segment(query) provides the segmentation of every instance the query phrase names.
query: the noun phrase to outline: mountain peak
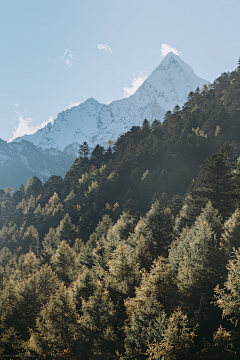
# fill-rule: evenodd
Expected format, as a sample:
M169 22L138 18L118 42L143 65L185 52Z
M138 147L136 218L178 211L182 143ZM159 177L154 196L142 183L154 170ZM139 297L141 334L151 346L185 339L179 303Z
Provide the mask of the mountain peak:
M75 142L80 144L86 140L92 150L97 144L105 146L107 140L111 139L115 140L133 126L137 126L142 125L143 120L147 118L149 122L156 120L163 120L166 111L171 110L177 105L181 106L187 101L187 97L190 91L195 91L197 87L201 87L208 82L198 77L190 66L183 61L178 55L170 52L165 57L160 64L144 82L132 96L112 102L108 105L102 104L92 98L88 99L83 103L64 112L60 113L52 126L42 128L34 134L15 139L14 142L19 142L24 139L44 149L56 148L62 150L67 146Z
M192 73L194 73L194 71L192 67L186 63L177 55L172 52L169 52L164 58L161 62L157 69L166 69L166 67L171 67L169 66L176 67L180 67L187 72Z

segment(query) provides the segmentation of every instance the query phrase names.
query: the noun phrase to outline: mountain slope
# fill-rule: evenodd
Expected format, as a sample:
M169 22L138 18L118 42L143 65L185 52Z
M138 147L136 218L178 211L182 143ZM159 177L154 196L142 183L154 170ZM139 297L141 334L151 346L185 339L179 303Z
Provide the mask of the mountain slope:
M13 141L16 142L27 140L31 142L35 145L44 149L55 148L61 150L73 142L82 143L86 140L92 149L98 144L105 146L106 141L110 139L116 140L119 136L127 131L133 126L141 125L145 118L151 122L156 119L162 121L166 111L173 109L175 105L182 106L187 100L187 96L190 91L195 91L197 87L201 88L204 83L209 83L205 80L197 77L192 68L188 65L175 54L169 53L160 64L134 94L128 98L112 102L108 105L101 104L96 100L92 98L77 106L65 111L61 112L55 120L53 124L50 123L32 135L26 135Z
M0 190L8 186L18 189L21 183L26 184L27 179L36 175L44 183L52 174L57 175L64 176L65 174L70 168L75 158L76 149L74 148L74 144L66 148L64 152L56 149L49 149L43 150L37 147L28 141L24 140L19 143L8 143L0 139Z

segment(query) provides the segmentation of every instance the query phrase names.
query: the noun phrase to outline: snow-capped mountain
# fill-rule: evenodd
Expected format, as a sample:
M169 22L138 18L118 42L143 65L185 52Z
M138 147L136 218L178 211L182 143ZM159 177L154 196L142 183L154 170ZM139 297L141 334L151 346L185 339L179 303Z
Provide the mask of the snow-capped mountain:
M169 52L160 64L131 97L109 103L109 105L101 104L96 100L92 98L77 106L65 111L61 112L55 120L53 124L49 123L44 127L32 135L25 135L14 140L14 142L19 142L23 140L28 140L38 147L45 149L55 148L61 150L70 144L75 143L81 144L86 140L92 149L98 144L105 146L107 140L111 139L116 140L119 136L127 131L133 126L137 126L142 125L144 118L151 122L156 119L162 121L166 111L171 110L177 105L181 106L186 102L189 91L195 91L197 87L201 88L207 81L198 77L194 72L194 70L176 55Z
M10 186L17 190L21 184L26 185L27 179L36 175L43 183L52 175L64 176L72 165L75 159L76 145L74 144L67 147L63 152L56 149L41 149L29 142L24 140L18 143L8 143L0 139L0 189Z

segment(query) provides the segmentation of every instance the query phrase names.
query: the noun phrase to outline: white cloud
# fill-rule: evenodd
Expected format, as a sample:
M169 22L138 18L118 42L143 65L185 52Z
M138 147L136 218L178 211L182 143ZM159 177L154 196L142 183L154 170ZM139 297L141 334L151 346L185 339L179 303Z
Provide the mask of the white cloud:
M72 52L72 51L67 48L66 48L64 53L62 57L61 55L61 58L64 59L64 61L67 65L68 67L72 67L73 63L73 60L80 60L77 58L75 58Z
M171 46L167 44L163 43L161 46L161 56L165 57L169 52L173 52L174 54L178 55L178 56L182 54L182 53L175 48L174 48Z
M78 60L80 60L73 55L72 51L67 48L65 48L64 54L62 56L55 58L47 58L47 60L51 63L56 63L59 59L63 59L63 60L66 64L68 67L72 67L73 63L73 61Z
M126 84L123 90L124 90L124 97L127 98L136 92L136 91L143 83L147 78L149 76L143 73L145 72L141 71L138 71L138 75L140 76L134 78L132 82L132 87L127 87ZM135 74L134 76L136 76Z
M72 51L68 49L65 49L64 55L60 57L64 59L64 61L67 65L67 66L71 67L72 66L72 62L73 56Z
M18 126L16 126L12 132L13 132L13 135L9 138L9 142L10 142L15 139L15 138L20 137L26 134L26 135L30 135L34 133L40 129L46 126L49 122L53 123L54 121L54 119L51 115L48 120L43 122L39 125L35 126L30 123L34 120L31 118L23 118L23 117L20 113L16 112L18 115Z
M100 50L109 51L111 53L113 53L113 51L110 47L109 45L105 44L98 44L98 47L96 47Z
M80 101L76 102L71 102L68 108L70 109L71 108L79 105L80 103Z
M83 102L81 101L78 101L74 102L70 102L70 104L68 108L68 109L72 109L71 108L79 105ZM81 93L82 96L84 100L83 101L87 100L86 99L86 97L84 93Z

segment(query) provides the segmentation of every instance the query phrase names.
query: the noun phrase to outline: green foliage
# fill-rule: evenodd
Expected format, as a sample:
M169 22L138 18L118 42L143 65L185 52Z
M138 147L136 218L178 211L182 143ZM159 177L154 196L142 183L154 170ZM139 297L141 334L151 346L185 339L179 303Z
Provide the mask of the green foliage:
M75 268L75 261L76 255L74 251L72 249L66 242L67 241L62 241L59 245L57 249L55 254L51 257L51 262L54 268L55 273L57 274L58 278L66 284L70 284L72 282Z
M178 308L172 313L167 322L166 328L163 332L163 337L160 343L156 342L149 345L147 353L149 355L148 360L161 359L178 360L182 360L189 359L193 358L189 352L189 350L193 344L195 335L194 330L192 332L189 327L189 322L186 315Z
M215 303L222 311L223 317L226 317L237 326L237 324L240 318L240 301L239 303L240 297L240 249L234 249L233 255L233 259L229 260L227 267L228 272L226 281L224 284L223 288L220 289L219 285L216 286L215 291Z
M41 357L46 358L50 356L53 357L60 356L66 354L77 341L81 338L77 315L76 315L74 298L70 289L69 291L62 283L55 294L51 296L47 304L42 309L36 320L36 326L35 330L31 330L31 336L29 342L29 347Z
M0 191L0 309L0 355L34 355L41 359L63 358L94 360L107 359L136 360L159 359L240 359L239 309L240 293L239 203L240 199L240 112L239 108L240 88L239 66L235 71L223 74L211 84L189 94L186 104L166 113L163 123L155 120L151 125L146 118L141 126L134 126L114 143L109 139L107 151L98 144L91 153L86 142L81 145L79 155L63 180L60 176L51 176L43 185L37 177L30 178L26 187L22 186L14 193L11 187Z
M176 274L178 287L185 292L194 290L206 291L216 285L222 278L225 274L224 266L227 261L226 254L221 244L219 235L222 227L221 223L221 219L218 214L218 211L213 208L211 202L209 202L198 217L191 228L184 228L182 232L178 238L172 242L169 254L169 261L173 270Z
M71 246L73 246L75 239L76 234L75 233L75 226L76 225L72 224L71 219L68 213L66 213L63 218L60 222L59 226L56 229L56 236L60 242L64 240Z
M115 321L115 317L116 313L114 305L110 298L108 291L103 287L101 283L97 283L96 289L93 295L91 295L87 301L83 301L82 308L83 315L80 322L81 326L85 329L84 337L84 341L91 351L94 357L95 358L99 359L103 358L108 359L116 359L115 350L116 352L116 343L117 337L115 333L113 325Z

